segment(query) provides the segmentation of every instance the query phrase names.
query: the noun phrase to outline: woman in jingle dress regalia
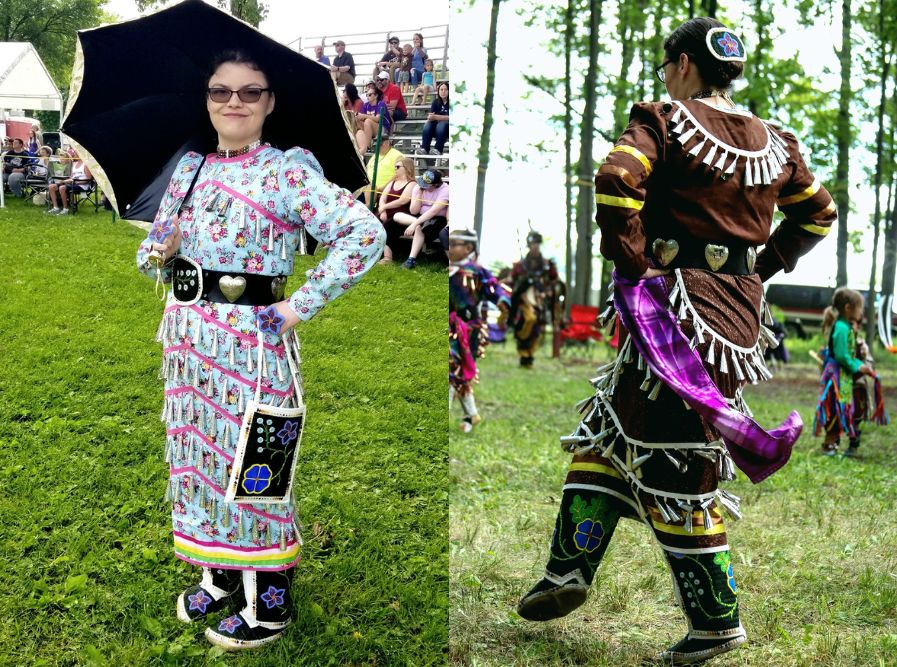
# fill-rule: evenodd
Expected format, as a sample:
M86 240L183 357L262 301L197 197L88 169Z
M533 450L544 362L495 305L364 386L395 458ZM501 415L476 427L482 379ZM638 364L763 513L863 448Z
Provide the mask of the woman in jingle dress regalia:
M283 152L262 142L264 122L275 106L275 92L268 89L269 79L248 54L228 51L215 59L208 82L207 109L218 138L218 152L206 157L190 152L179 161L151 231L137 252L138 268L153 278L171 280L171 261L186 257L202 267L206 293L193 305L182 305L169 294L159 334L164 350L165 401L162 419L167 423L166 459L171 465L168 493L172 499L175 556L202 568L201 582L184 591L177 600L177 617L186 622L199 621L230 604L239 611L206 627L207 638L228 649L255 647L278 638L291 620L290 584L301 546L292 499L279 504L224 502L246 403L254 396L259 379L261 403L296 409L303 405L298 364L298 342L292 329L356 283L381 254L385 234L374 216L348 192L327 181L314 155L299 147ZM285 299L282 292L297 250L303 251L306 231L328 249L326 256L310 274L305 284ZM279 434L284 445L298 445L299 429L291 422ZM259 365L259 331L264 341L264 355ZM154 266L165 263L160 276Z
M585 602L587 591L620 517L635 518L649 527L662 550L674 582L674 594L688 620L688 635L661 655L666 664L693 664L745 642L721 506L738 519L738 498L717 488L719 481L734 478L733 462L756 483L784 465L802 426L796 412L781 426L768 432L753 421L742 397L743 384L771 378L763 362L763 341L773 336L760 324L764 282L779 270L792 271L797 259L827 235L837 215L831 197L807 169L794 136L735 107L727 91L741 73L746 54L739 36L714 19L696 18L677 28L664 43L665 59L656 72L674 101L635 104L627 128L596 175L597 220L602 232L601 253L615 264L614 304L623 327L618 355L594 380L595 395L580 404L582 419L576 431L561 442L575 456L568 472L545 575L519 603L518 612L531 621L562 617ZM770 234L775 205L785 214L782 223Z

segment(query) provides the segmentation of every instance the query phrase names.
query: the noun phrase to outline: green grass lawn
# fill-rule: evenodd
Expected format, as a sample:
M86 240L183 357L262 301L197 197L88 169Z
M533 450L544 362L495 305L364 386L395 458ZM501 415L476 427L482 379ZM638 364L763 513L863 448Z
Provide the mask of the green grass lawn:
M185 626L174 617L176 595L196 580L198 570L172 557L170 509L163 500L168 470L163 460L162 383L156 378L162 355L154 338L162 307L153 294L153 283L136 272L134 255L143 231L89 209L69 218L49 217L24 202L10 199L0 213L0 479L0 665L314 665L443 665L447 659L448 611L448 519L446 377L447 281L444 269L375 267L360 285L300 328L309 416L295 482L298 513L304 525L305 546L293 588L297 617L283 640L254 653L228 655L210 647L202 635L203 625ZM287 291L294 289L314 260L303 257Z
M481 382L476 391L484 422L469 435L458 434L451 437L451 611L450 662L459 665L595 665L618 667L656 664L652 656L683 636L686 622L674 602L668 570L646 526L622 520L596 577L588 603L565 619L536 625L523 620L513 612L518 599L542 574L569 456L562 453L557 437L571 433L578 421L573 404L592 393L588 381L598 363L551 360L546 346L532 371L519 370L511 342L506 349L493 346L480 366ZM743 475L725 487L742 497L743 521L727 523L748 645L711 663L755 667L897 665L897 447L894 427L867 427L862 441L863 460L822 458L817 452L821 441L810 433L819 380L816 368L806 363L782 368L772 383L747 388L746 397L760 423L770 428L798 408L806 425L789 464L761 485L752 485ZM888 407L897 418L897 375L891 361L883 363ZM457 405L451 415L453 423L461 416Z

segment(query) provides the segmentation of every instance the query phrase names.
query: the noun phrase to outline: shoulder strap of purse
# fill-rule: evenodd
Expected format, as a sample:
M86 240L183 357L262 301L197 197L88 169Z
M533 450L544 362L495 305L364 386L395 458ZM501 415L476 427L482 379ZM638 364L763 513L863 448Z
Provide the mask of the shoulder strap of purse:
M196 171L189 187L177 208L174 212L174 214L178 214L181 208L190 197L194 189L203 166L206 160L205 154L196 170Z

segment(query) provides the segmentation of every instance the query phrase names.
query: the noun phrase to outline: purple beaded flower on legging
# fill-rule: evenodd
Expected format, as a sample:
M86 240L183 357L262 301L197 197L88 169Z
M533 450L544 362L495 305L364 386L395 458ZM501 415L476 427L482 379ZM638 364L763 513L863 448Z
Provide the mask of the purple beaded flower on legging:
M284 599L285 589L279 589L270 585L268 591L260 596L261 600L265 602L268 609L281 606L284 604Z
M282 445L286 446L291 442L298 437L298 433L299 423L294 421L290 420L285 422L283 427L277 434L281 441Z

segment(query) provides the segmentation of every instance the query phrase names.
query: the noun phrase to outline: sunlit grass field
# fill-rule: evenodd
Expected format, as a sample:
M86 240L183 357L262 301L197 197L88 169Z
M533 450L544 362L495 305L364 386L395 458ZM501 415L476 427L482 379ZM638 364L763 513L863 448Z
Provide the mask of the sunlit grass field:
M517 601L542 574L569 456L560 450L558 436L571 433L578 420L573 404L592 393L588 382L603 353L593 351L590 362L577 362L566 353L561 361L551 359L546 345L531 372L518 368L512 340L504 349L494 345L480 365L481 383L475 392L484 421L468 436L454 430L451 439L451 613L450 662L457 665L584 666L621 667L658 664L653 656L685 635L685 620L674 602L669 572L646 526L622 520L595 579L587 604L564 619L540 624L526 622L513 612ZM813 342L794 346L796 364L778 369L774 382L746 389L746 397L759 422L767 427L780 423L792 409L799 409L806 427L787 466L762 484L754 486L743 476L724 487L742 497L743 521L728 521L733 563L749 644L710 663L719 666L782 667L820 665L844 667L897 665L897 428L866 427L860 461L819 456L820 439L811 435L812 415L818 390L818 372L805 352ZM893 361L880 352L889 411L897 417L897 378ZM457 406L451 416L453 427L461 415Z
M448 517L446 386L447 279L443 269L376 267L359 285L300 328L309 415L295 482L295 494L306 541L294 584L295 622L281 641L250 654L224 655L202 637L203 624L185 626L175 618L175 597L198 578L196 569L172 557L170 509L163 500L168 468L163 460L162 383L156 378L162 354L154 338L162 307L153 295L153 283L137 273L133 254L144 232L89 208L69 218L50 217L19 200L9 200L0 213L0 552L0 665L254 665L437 665L446 663L448 604ZM295 289L316 259L302 258L287 291Z

